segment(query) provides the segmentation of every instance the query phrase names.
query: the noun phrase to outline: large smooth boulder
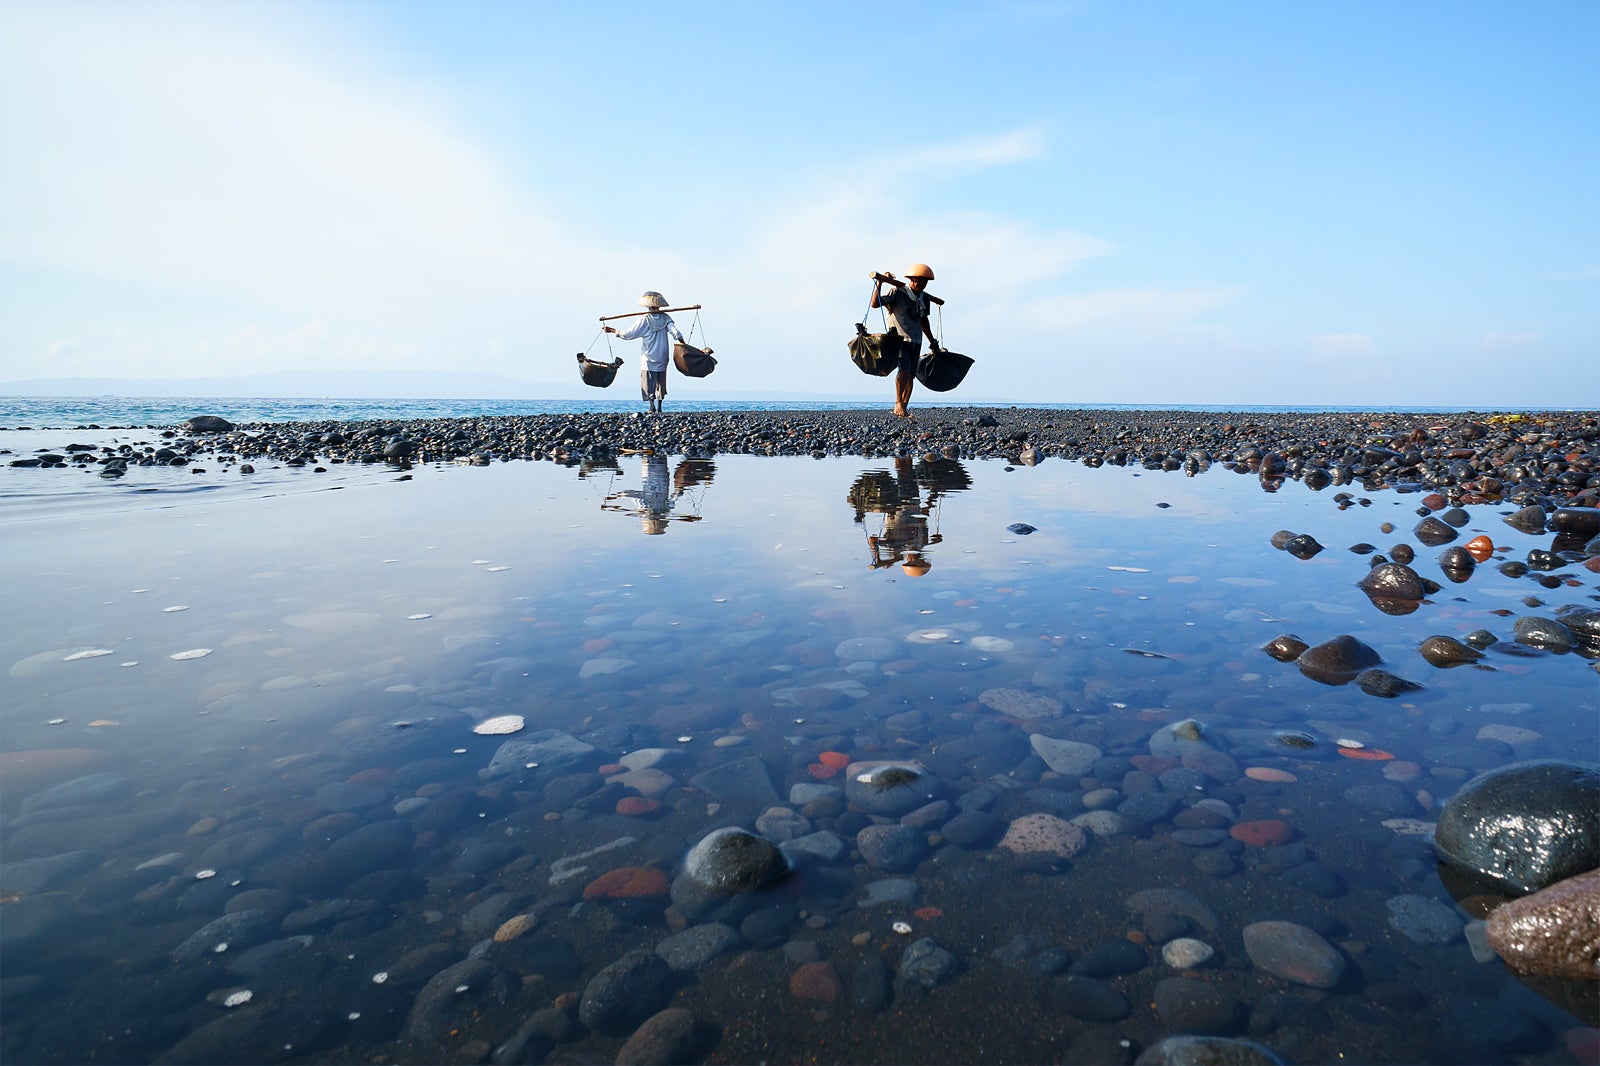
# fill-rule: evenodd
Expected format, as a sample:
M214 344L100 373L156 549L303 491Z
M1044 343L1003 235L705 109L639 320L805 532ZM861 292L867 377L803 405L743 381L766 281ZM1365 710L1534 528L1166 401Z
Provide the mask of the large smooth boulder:
M1477 775L1446 802L1437 823L1434 842L1439 856L1447 863L1513 894L1532 892L1569 877L1600 867L1600 765L1552 760L1518 762Z
M1525 975L1600 980L1600 869L1564 880L1495 909L1486 921L1489 944L1514 972Z

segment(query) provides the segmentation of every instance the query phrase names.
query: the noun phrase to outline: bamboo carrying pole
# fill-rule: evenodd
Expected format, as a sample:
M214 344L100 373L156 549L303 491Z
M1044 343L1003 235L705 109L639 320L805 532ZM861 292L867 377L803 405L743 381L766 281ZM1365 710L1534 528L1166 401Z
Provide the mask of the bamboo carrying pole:
M646 315L659 312L663 313L677 311L702 309L702 305L688 305L679 307L662 308L644 311L606 316L600 316L599 321L603 322L613 320Z
M872 280L898 287L902 287L905 283L900 279L877 271L870 275ZM942 306L945 302L940 298L924 291L923 297L934 304Z

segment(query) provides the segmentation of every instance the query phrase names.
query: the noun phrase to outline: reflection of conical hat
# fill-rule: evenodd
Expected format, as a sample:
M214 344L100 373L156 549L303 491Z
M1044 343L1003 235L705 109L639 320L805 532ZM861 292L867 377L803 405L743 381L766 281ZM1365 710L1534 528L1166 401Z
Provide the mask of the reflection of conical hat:
M655 309L667 306L667 302L660 292L651 291L647 291L642 294L638 301L639 306Z

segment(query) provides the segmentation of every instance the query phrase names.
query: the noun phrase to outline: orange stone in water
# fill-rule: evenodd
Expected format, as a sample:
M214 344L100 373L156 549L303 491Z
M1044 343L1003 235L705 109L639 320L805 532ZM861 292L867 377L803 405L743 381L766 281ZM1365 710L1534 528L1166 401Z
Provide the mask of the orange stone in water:
M1268 767L1253 766L1246 769L1245 776L1251 779L1264 782L1281 783L1289 783L1297 781L1297 777L1289 771Z
M617 803L615 809L617 814L634 817L642 817L659 811L662 805L659 800L640 796L630 796L620 799Z
M1285 822L1273 819L1238 823L1231 828L1230 834L1233 838L1253 847L1272 847L1288 842L1294 834L1292 828Z
M587 901L656 897L668 894L669 882L666 874L660 868L631 866L610 871L591 882L583 891L583 898Z
M834 751L824 751L818 756L818 761L827 766L837 769L842 769L848 766L851 760L847 754Z
M827 960L804 964L791 976L789 984L791 995L798 999L825 1002L835 1002L842 992L842 981L833 966Z
M1361 748L1357 749L1340 747L1336 749L1341 756L1352 759L1370 761L1387 761L1396 758L1393 754L1379 749L1371 748Z
M1473 557L1479 563L1485 562L1492 556L1494 549L1493 541L1486 535L1480 535L1467 542L1465 548Z
M914 916L920 920L929 921L943 916L943 912L940 908L932 906L926 906L917 909L913 912Z
M841 772L839 768L832 767L820 762L814 762L807 765L807 772L815 779L820 781L832 779Z

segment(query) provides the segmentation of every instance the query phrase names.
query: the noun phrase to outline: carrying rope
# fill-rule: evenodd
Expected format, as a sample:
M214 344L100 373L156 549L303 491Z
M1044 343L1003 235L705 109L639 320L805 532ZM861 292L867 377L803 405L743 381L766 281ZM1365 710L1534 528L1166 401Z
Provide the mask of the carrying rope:
M610 335L602 328L583 353L586 360L589 356L589 354L593 349L597 341L603 336L607 337L608 354L610 354L614 360L614 354L611 350Z

